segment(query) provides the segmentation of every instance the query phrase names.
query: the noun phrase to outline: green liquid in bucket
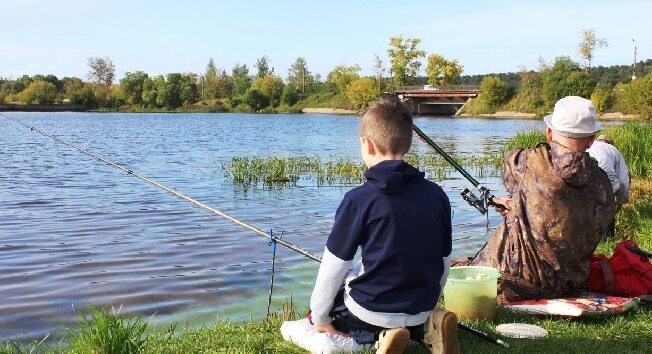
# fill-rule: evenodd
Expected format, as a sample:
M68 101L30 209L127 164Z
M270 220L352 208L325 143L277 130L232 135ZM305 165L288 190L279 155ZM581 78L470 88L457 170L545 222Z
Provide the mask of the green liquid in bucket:
M470 266L468 267L454 267L450 269L446 285L444 289L444 298L446 310L453 312L460 318L494 320L496 312L497 282L499 275L498 269L487 267ZM482 274L486 275L486 279L477 279L478 274Z

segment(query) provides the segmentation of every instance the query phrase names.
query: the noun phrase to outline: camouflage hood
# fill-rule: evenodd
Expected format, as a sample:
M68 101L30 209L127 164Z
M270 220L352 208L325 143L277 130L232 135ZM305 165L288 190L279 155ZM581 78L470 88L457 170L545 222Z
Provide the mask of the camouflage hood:
M550 144L550 157L554 170L561 179L571 186L576 187L581 187L586 185L592 181L597 162L593 159L585 152L577 152L565 147L553 140Z

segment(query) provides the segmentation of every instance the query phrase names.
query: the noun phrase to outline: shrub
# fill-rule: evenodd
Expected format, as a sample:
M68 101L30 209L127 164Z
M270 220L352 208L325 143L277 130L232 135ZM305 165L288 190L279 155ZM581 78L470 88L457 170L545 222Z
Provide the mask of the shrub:
M599 84L593 92L590 98L594 105L598 113L601 113L612 107L613 102L613 96L611 87L607 84Z
M649 120L652 118L652 75L651 73L628 84L621 84L616 87L617 107L624 112L638 114L641 118Z

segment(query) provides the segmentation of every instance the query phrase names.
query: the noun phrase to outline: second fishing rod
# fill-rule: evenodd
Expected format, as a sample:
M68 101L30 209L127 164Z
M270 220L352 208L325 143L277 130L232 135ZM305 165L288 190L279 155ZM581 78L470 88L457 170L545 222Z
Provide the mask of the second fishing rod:
M491 193L490 189L481 184L472 176L453 158L440 147L419 128L415 125L413 125L413 130L419 138L432 148L450 164L466 179L477 189L481 196L476 196L470 188L465 188L461 193L464 200L474 207L484 215L487 211L487 206L494 206L505 211L505 206L495 201L495 196Z

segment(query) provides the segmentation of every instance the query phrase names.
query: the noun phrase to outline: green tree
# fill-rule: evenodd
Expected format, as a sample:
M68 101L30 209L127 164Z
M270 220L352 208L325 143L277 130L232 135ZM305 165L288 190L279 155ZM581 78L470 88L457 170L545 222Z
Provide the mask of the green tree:
M486 103L489 109L494 109L508 102L513 94L513 89L497 76L487 76L482 81L480 87L480 94L478 98Z
M598 113L602 113L611 107L613 103L613 98L612 89L609 84L598 84L591 95L590 99L593 103Z
M93 108L97 106L97 101L91 84L83 82L81 79L74 77L66 77L62 80L63 86L64 97L69 100L71 104L81 104L87 108Z
M431 54L428 58L427 72L428 80L428 84L435 86L454 85L458 83L463 71L463 66L458 63L457 59L448 60L438 54Z
M9 80L3 83L2 87L2 91L7 95L13 95L17 94L21 92L34 81L27 75L23 75L21 78L14 80Z
M288 83L290 83L300 91L300 92L305 93L308 86L314 81L314 77L313 77L308 69L307 63L305 59L301 57L298 57L295 62L288 70Z
M233 78L230 76L223 70L218 76L215 85L215 98L221 99L222 98L228 98L233 96L233 92L234 84Z
M122 95L125 99L127 103L132 104L141 105L143 102L142 96L143 94L143 87L144 81L148 78L147 74L141 71L134 72L126 72L124 76L120 81L120 87Z
M156 102L157 106L166 108L171 109L180 106L180 101L178 87L178 83L180 80L180 74L176 73L170 73L161 81L156 81L156 87L157 95Z
M571 73L570 73L562 83L561 87L561 91L562 97L567 96L578 96L583 97L589 99L596 85L596 81L586 72L576 71Z
M547 66L543 65L541 75L543 83L543 95L546 106L551 109L556 101L568 95L569 91L566 86L566 81L569 75L572 73L580 70L579 64L573 61L567 56L562 56L556 58L552 66Z
M249 75L249 70L246 64L241 65L237 64L232 68L232 78L233 82L232 97L240 97L250 88L251 84L251 78Z
M90 57L88 60L89 71L88 74L88 79L93 83L97 85L107 86L105 87L111 86L114 80L115 76L115 67L113 63L110 58L106 57L101 58L99 57Z
M358 109L366 107L371 102L377 99L380 95L380 91L374 79L367 77L354 79L346 88L346 96L347 98L354 108Z
M179 84L180 85L179 92L180 100L183 105L189 105L194 103L199 100L199 94L197 84L198 79L196 74L192 73L186 73L182 75Z
M257 72L255 76L255 78L262 78L266 76L271 75L274 73L274 68L270 67L270 65L269 58L265 55L264 55L260 58L259 58L254 66L256 68Z
M282 102L290 106L294 105L298 100L299 99L296 88L291 84L288 84L284 86L281 99Z
M285 84L281 78L275 75L268 75L255 79L252 83L251 88L259 91L264 95L268 97L269 103L272 107L276 107L280 104Z
M582 30L582 39L578 46L578 52L583 61L584 67L587 73L590 72L592 62L596 48L599 49L604 48L608 46L606 39L602 38L597 38L594 29L590 28Z
M352 66L340 65L335 67L327 76L327 82L334 84L337 88L339 92L343 93L346 92L346 88L352 81L357 79L360 77L358 73L361 69L356 63Z
M425 51L416 49L421 40L417 38L403 38L403 36L390 37L390 48L387 50L391 65L390 70L393 79L393 83L395 87L403 86L409 83L414 78L415 78L421 66L419 59L425 57Z
M203 79L201 90L201 95L202 99L213 99L217 98L216 89L218 78L218 72L214 62L213 58L210 58L208 63L206 69Z
M145 107L152 108L156 106L156 97L157 95L154 89L154 84L152 78L148 77L143 82L143 92L141 96L142 105Z
M512 110L524 112L539 112L544 103L542 93L542 87L543 85L540 73L533 71L529 71L522 67L519 73L518 73L520 80L515 97L509 102L509 109Z
M243 102L251 107L255 112L259 111L264 108L269 106L269 98L258 90L252 87L247 90L243 96Z
M57 91L58 92L62 91L63 87L63 85L62 81L58 79L55 75L50 74L46 75L41 75L37 74L37 75L32 76L31 81L43 81L52 83L55 87Z
M44 81L34 81L21 93L22 101L28 104L31 104L35 102L39 104L52 104L56 97L56 86L50 82Z

